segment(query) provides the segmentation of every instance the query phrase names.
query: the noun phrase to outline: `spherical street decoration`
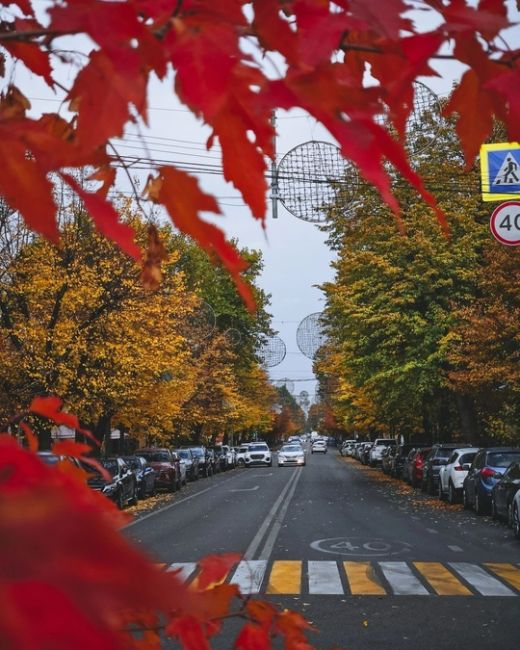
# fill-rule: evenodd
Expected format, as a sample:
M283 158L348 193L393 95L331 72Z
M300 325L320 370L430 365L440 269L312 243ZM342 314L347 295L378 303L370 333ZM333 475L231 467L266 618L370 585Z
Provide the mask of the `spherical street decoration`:
M278 336L272 336L265 339L257 352L257 356L262 366L269 368L277 366L285 359L286 353L286 346L283 340Z
M274 386L279 388L284 387L285 387L287 391L291 394L294 393L295 387L294 382L287 378L283 378L285 379L277 380L274 382Z
M340 193L342 205L348 200L348 182L355 174L354 167L342 156L338 147L331 143L320 141L310 141L297 146L288 152L280 161L277 172L278 190L278 195L285 208L292 214L302 220L314 223L321 223L326 222L329 208L336 203Z
M310 359L314 359L318 350L326 341L327 337L324 328L321 311L309 315L302 320L298 326L296 336L297 345L299 349L304 355Z
M300 399L303 400L307 399L309 398L309 394L308 391L302 390L299 394Z
M208 338L214 332L216 325L216 315L211 305L206 302L201 302L199 306L195 309L188 319L189 326L194 334L191 338L200 340Z
M225 331L225 336L229 344L233 346L237 345L241 342L242 336L241 332L237 329L233 328L230 328Z

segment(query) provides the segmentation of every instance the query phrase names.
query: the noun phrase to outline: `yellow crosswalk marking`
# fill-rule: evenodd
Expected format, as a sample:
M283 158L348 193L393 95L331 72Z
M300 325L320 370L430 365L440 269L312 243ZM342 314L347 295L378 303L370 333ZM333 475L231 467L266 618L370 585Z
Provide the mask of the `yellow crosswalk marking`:
M513 564L501 563L485 563L484 566L492 571L502 579L507 582L516 589L520 590L520 569Z
M413 564L421 574L429 583L438 595L455 596L470 596L474 594L464 585L445 567L441 563L433 562L414 562Z
M299 594L301 590L301 579L302 561L275 561L272 567L266 593L271 594Z
M352 595L385 595L386 591L379 582L370 562L359 562L345 561L344 566Z

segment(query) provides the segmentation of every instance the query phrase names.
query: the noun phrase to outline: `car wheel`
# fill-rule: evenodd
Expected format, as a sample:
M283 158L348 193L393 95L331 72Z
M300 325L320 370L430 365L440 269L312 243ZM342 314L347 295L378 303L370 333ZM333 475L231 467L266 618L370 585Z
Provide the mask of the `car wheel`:
M245 461L243 459L239 459L238 463L238 467L239 467L243 468L245 465Z
M468 510L472 507L468 497L466 489L464 487L463 492L463 505L464 509Z
M116 504L118 508L118 509L122 510L123 509L125 504L122 491L121 489L118 493L116 500Z
M492 519L497 520L498 518L498 514L496 509L496 505L493 497L492 496L491 503L491 515Z
M138 501L138 495L137 488L134 484L132 495L128 502L130 506L131 505L137 505Z
M508 509L508 513L507 522L509 527L513 527L513 511L512 504L509 504Z
M269 461L268 466L271 467L272 467L272 461L273 460Z
M520 514L517 506L515 502L513 507L512 518L513 530L514 534L517 539L520 539Z
M451 504L455 504L457 500L457 494L454 487L452 482L450 481L448 488L448 502Z
M445 496L442 487L442 483L440 479L439 478L438 487L438 497L440 501L444 501L445 500Z
M478 492L476 492L475 497L475 512L479 515L485 514L484 513L485 509L481 499L480 498Z

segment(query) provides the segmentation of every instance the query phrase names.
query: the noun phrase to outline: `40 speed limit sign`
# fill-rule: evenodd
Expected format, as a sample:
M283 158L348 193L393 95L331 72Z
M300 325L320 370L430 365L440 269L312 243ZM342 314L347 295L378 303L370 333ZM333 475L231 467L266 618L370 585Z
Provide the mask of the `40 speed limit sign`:
M490 228L493 235L500 243L509 246L520 246L520 201L507 201L498 206L492 213L490 221Z

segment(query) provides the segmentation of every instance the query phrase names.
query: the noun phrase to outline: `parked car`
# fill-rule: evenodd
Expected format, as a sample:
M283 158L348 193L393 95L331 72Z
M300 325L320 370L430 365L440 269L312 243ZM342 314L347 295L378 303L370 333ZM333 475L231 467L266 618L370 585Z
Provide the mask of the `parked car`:
M246 443L240 446L239 446L237 451L236 458L237 466L241 467L245 467L245 453L246 453L249 446L250 445Z
M381 462L383 450L387 447L396 445L396 440L392 439L378 438L373 443L369 451L368 460L369 466L374 466L380 464Z
M216 472L225 471L228 469L228 464L227 455L223 453L222 446L218 445L210 448L214 456L215 470Z
M222 445L222 453L225 454L227 461L227 468L235 468L236 466L236 457L233 448L228 445Z
M71 456L57 455L50 451L38 451L37 455L40 459L43 462L47 465L55 465L59 463L64 461L69 462L75 466L81 469L81 464L77 458ZM86 470L89 471L89 469Z
M182 448L177 450L178 455L180 460L183 461L186 469L186 476L189 481L195 481L199 479L199 458L193 454L192 449L186 448Z
M393 456L395 452L395 446L388 446L383 449L381 456L381 467L382 471L386 474L390 474L393 460Z
M438 495L441 500L447 498L448 502L453 504L459 501L462 495L463 483L468 471L468 467L471 463L479 450L477 447L470 448L459 448L454 450L448 460L446 465L440 467L438 486Z
M172 492L181 487L181 473L179 457L168 448L160 448L150 447L137 450L135 454L144 457L156 473L156 488L164 488Z
M296 466L303 466L306 464L305 453L301 445L302 444L287 444L282 446L277 455L278 468L279 467L291 465Z
M110 476L110 480L106 480L99 472L92 468L89 471L88 485L93 489L101 492L110 499L115 502L119 509L123 509L126 504L133 505L137 503L138 497L138 490L136 477L129 466L125 462L122 458L114 457L108 458L100 459L100 464L106 469Z
M431 449L430 447L424 447L416 450L408 461L408 473L409 481L412 487L417 487L422 484L424 461L426 456L430 453Z
M437 494L438 488L439 473L441 466L446 465L454 449L458 448L469 447L469 445L463 445L455 443L435 443L431 448L430 453L425 457L421 485L422 490L431 495Z
M155 472L143 456L124 456L123 459L131 469L136 478L137 483L138 499L145 499L146 497L155 495L156 491L156 477Z
M511 526L513 522L513 501L516 494L520 488L520 461L515 461L509 466L501 477L495 484L491 491L491 513L493 518L506 520Z
M213 474L213 464L211 456L206 448L202 446L198 446L196 447L190 447L192 454L198 459L199 469L199 475L205 476L207 478Z
M247 468L255 465L261 465L272 466L272 458L270 450L268 446L265 442L255 442L249 444L247 450L244 455L244 461Z
M477 514L483 514L490 509L491 501L491 490L511 463L520 460L520 448L506 447L495 447L480 450L473 460L463 484L463 503L465 508L474 508Z
M370 460L370 452L372 448L373 444L372 442L365 442L360 453L360 459L362 464L367 465L369 464Z
M513 500L512 509L512 519L511 524L516 538L520 540L520 490L516 492Z
M355 443L357 441L353 440L344 440L341 445L340 448L340 452L341 456L345 456L349 455L348 452Z
M210 474L214 474L220 472L220 464L216 456L213 448L207 447L205 449L205 453L207 460L208 466L210 469Z
M312 443L311 448L311 454L318 453L327 453L327 443L324 439L318 438Z
M418 447L414 444L408 443L398 444L394 449L394 453L390 457L389 461L390 465L390 475L396 478L405 479L405 464L410 453Z

